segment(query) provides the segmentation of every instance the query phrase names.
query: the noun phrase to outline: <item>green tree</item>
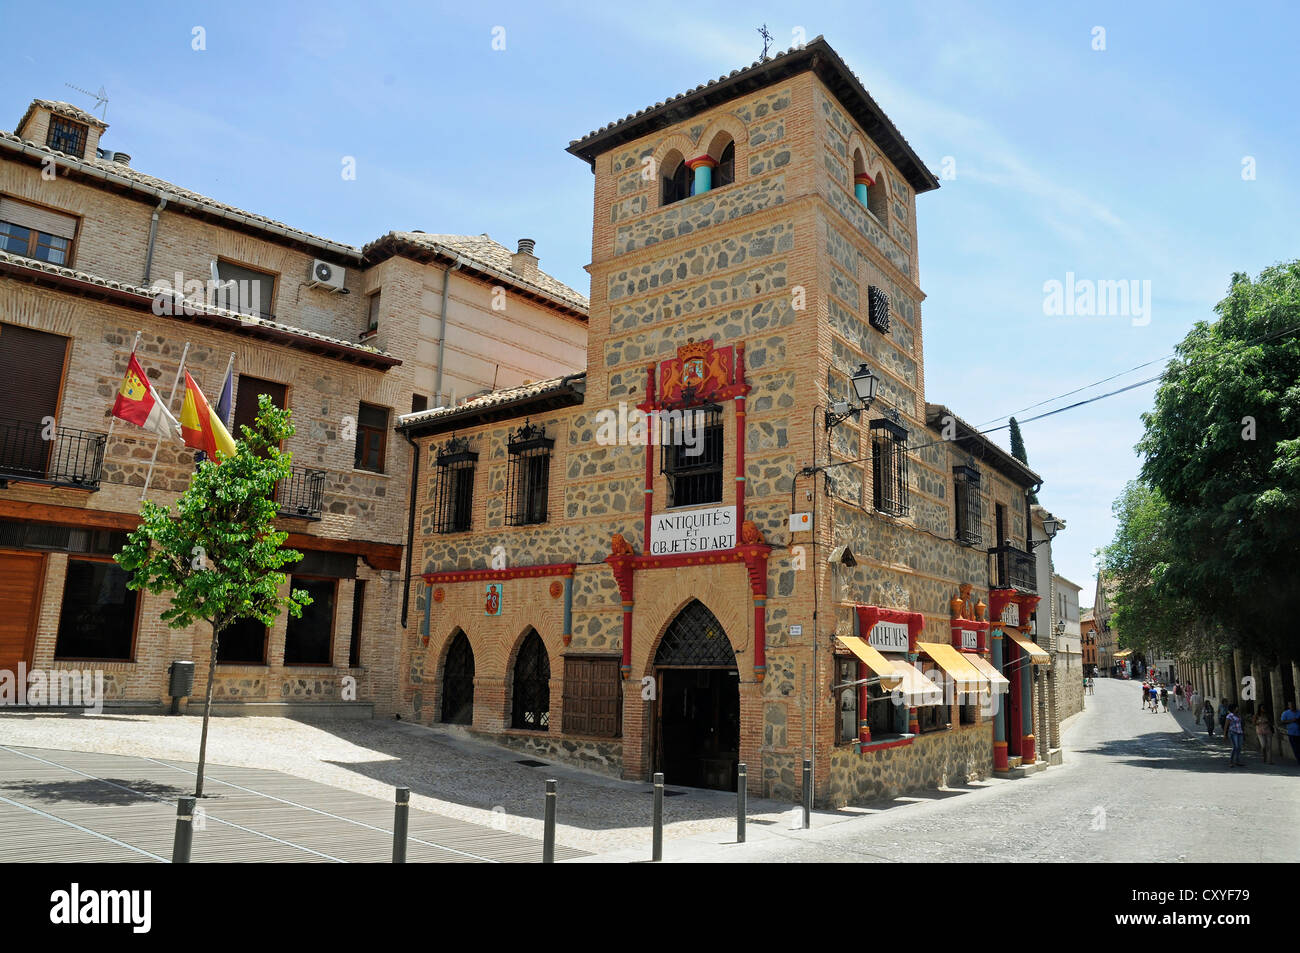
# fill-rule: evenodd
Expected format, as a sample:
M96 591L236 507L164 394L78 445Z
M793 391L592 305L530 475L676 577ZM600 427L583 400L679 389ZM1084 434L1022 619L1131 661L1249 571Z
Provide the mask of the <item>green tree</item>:
M1154 411L1142 416L1147 430L1137 449L1144 455L1143 478L1167 500L1170 545L1174 555L1167 570L1171 587L1195 594L1205 613L1230 634L1237 647L1269 655L1279 652L1294 657L1293 612L1295 580L1300 577L1300 332L1300 261L1271 266L1254 279L1234 273L1227 297L1217 305L1218 322L1198 322L1179 345L1156 396Z
M1009 431L1011 451L1012 456L1023 464L1028 465L1027 455L1022 434L1017 420L1012 416L1009 421ZM1029 491L1028 498L1030 504L1035 504L1039 502L1035 492Z
M279 443L294 433L289 411L277 409L267 395L261 395L254 427L243 426L235 456L224 458L219 465L209 460L200 464L189 486L170 509L147 501L141 507L141 521L115 559L131 576L127 586L153 593L171 593L171 607L160 615L170 627L180 629L204 620L211 628L210 654L195 795L202 798L207 739L219 642L221 632L239 620L251 618L270 626L284 608L297 618L311 600L304 591L294 590L286 597L278 594L287 579L280 567L303 558L299 552L281 548L288 536L272 527L279 508L272 498L276 484L290 476L291 454L280 452Z

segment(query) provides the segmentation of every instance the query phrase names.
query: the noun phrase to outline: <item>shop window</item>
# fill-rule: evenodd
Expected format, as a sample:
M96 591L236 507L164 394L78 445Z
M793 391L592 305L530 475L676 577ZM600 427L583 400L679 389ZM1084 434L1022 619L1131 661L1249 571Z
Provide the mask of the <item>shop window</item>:
M440 448L436 456L437 480L435 522L434 531L442 534L468 531L471 526L474 474L479 453L469 450L468 437L452 437Z
M332 660L332 648L337 580L308 578L291 575L291 588L305 590L313 602L302 609L302 614L299 618L289 617L286 630L284 660L284 665L330 665Z
M364 402L360 404L357 420L354 460L354 468L380 473L385 470L386 444L389 427L389 409L368 404Z
M512 727L517 729L545 731L549 728L550 670L549 660L544 644L535 630L530 630L521 647L514 666L512 700Z
M693 177L682 155L674 149L665 159L662 165L661 190L661 205L666 206L688 197L691 193Z
M909 510L907 459L907 443L908 431L899 424L888 419L878 418L870 422L872 450L873 504L876 510L894 516L905 516Z
M253 618L244 618L226 627L219 636L217 658L218 664L243 664L262 665L266 664L266 646L268 629L262 622Z
M55 658L132 661L137 612L138 592L127 588L128 574L111 560L68 559L55 651Z
M526 424L510 435L507 446L508 454L507 488L508 492L507 521L509 525L537 524L547 522L550 458L555 439L546 437L544 427Z
M948 705L940 704L938 705L929 705L918 707L918 720L920 731L924 733L934 731L947 730L951 713Z
M88 126L52 114L47 135L46 146L52 149L84 160L88 133Z
M867 719L873 743L901 733L896 726L899 722L897 710L900 706L896 705L892 694L877 682L869 684L868 710ZM903 721L906 721L906 713L904 709Z
M723 437L722 412L719 406L710 404L705 406L689 407L680 411L661 412L662 435L661 470L667 477L670 507L691 506L722 502L723 480Z
M853 684L858 678L858 660L853 657L837 657L835 661L837 674L836 684L840 686L837 690L837 697L839 717L837 735L838 743L849 743L857 740L859 735L858 716L859 687Z
M982 542L982 504L980 474L975 468L963 465L954 467L954 503L956 519L956 539L962 546L980 546Z
M602 737L619 737L621 732L622 687L619 672L620 657L601 657L567 656L564 661L563 716L563 731L568 734Z
M977 724L980 705L976 703L960 704L959 720L959 724L964 725Z
M0 197L0 250L22 256L69 267L72 262L72 243L77 231L78 218L6 197Z

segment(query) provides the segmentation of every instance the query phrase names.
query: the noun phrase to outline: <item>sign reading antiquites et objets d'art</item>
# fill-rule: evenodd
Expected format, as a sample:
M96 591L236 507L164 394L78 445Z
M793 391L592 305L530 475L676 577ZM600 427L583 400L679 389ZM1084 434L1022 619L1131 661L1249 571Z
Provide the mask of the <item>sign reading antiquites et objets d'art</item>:
M733 549L736 544L735 506L715 507L653 514L650 551L652 555L669 555Z

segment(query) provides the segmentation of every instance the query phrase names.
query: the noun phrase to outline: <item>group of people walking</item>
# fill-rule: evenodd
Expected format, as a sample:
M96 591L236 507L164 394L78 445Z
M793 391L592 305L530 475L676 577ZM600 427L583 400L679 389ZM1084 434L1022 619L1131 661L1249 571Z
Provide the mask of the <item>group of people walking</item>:
M1177 710L1188 710L1194 713L1197 722L1205 725L1208 738L1213 738L1217 729L1231 745L1230 764L1233 768L1246 766L1242 758L1242 746L1244 738L1244 725L1237 704L1221 697L1217 709L1210 698L1205 698L1189 683L1176 683L1173 692ZM1275 728L1268 706L1260 705L1253 718L1253 726L1259 742L1263 763L1268 764L1274 763L1272 744ZM1153 712L1169 711L1170 690L1166 684L1147 680L1142 687L1142 707ZM1293 702L1289 702L1279 720L1299 765L1300 763L1300 713Z

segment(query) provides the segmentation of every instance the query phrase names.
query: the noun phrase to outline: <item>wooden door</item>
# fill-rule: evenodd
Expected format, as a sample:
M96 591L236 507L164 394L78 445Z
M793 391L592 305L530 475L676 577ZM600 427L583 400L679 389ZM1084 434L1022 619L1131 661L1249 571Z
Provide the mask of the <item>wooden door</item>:
M30 669L44 578L45 557L43 553L0 551L0 604L4 609L0 614L0 669L17 673L19 662L25 663Z

